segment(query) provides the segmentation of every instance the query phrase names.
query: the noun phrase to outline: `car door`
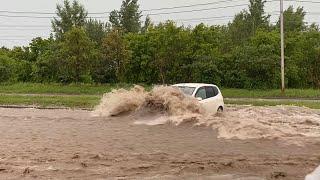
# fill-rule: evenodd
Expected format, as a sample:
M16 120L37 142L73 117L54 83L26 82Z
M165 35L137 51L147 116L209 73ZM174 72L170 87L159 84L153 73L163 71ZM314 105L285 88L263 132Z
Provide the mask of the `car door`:
M217 104L217 109L220 107L224 108L224 104L223 97L221 93L221 92L217 86L212 86L214 90L214 99L216 106Z
M205 86L198 88L198 89L195 95L196 98L201 98L202 100L200 102L207 113L216 113L219 105L218 106L217 99L217 95L213 87L211 86Z

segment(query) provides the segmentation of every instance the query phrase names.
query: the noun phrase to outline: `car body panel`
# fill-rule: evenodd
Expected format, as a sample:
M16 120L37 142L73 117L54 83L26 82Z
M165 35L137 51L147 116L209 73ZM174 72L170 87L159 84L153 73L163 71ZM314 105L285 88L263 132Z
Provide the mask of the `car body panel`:
M193 83L182 83L180 84L176 84L172 86L177 87L191 87L195 88L191 96L197 98L197 93L202 94L199 96L204 96L203 88L204 89L205 89L207 93L210 88L215 88L215 93L213 97L210 97L213 95L209 95L209 97L210 98L199 99L199 103L200 103L207 113L217 113L218 109L220 108L224 109L224 103L222 94L220 90L216 85L212 84Z

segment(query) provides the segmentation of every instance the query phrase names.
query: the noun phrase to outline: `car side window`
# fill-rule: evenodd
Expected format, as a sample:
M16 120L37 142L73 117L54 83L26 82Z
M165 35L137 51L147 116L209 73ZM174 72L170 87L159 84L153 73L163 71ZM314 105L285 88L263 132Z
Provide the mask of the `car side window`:
M217 96L219 93L219 91L217 87L213 87L214 92L214 96Z
M205 87L206 93L206 97L209 98L216 96L215 95L215 93L213 87L209 86L207 87Z
M199 88L195 96L196 98L201 97L199 98L206 99L207 98L206 93L206 91L204 87L200 87L202 88Z

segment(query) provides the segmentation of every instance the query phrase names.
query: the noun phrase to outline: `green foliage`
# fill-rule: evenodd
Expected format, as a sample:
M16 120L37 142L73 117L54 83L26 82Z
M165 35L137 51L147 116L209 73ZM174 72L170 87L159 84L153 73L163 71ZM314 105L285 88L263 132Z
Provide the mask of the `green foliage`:
M125 70L125 65L127 62L129 58L129 52L128 52L126 43L123 38L122 31L119 29L113 29L112 31L107 34L107 35L103 40L103 50L102 52L103 56L103 60L101 63L101 67L105 69L106 72L104 73L105 77L105 81L106 80L110 82L113 78L115 81L115 77L117 82L121 82L125 80L124 74Z
M14 59L23 60L27 60L27 62L30 58L29 47L15 47L10 51L8 52L10 53L7 53L8 56Z
M144 25L141 30L144 34L145 33L151 25L152 24L150 16L146 16L146 18L144 22Z
M304 21L304 20L306 13L303 9L302 7L298 7L294 13L294 11L293 6L289 6L284 12L284 20L285 18L284 24L284 28L285 32L290 32L294 31L298 32L302 31L306 29L306 24ZM280 25L280 19L277 23L278 28Z
M111 24L113 28L120 28L121 26L120 19L120 15L118 11L117 10L113 10L112 12L111 10L109 17L109 21Z
M29 45L29 61L34 62L36 62L39 56L40 56L49 49L50 46L53 42L54 41L52 37L51 37L48 39L44 39L40 37L38 37L33 39Z
M3 46L3 47L0 48L0 55L8 55L10 53L10 49L7 48Z
M245 42L252 36L253 36L258 29L268 29L269 23L269 19L270 15L265 15L264 8L264 6L266 2L265 0L250 0L249 11L245 10L241 11L241 12L235 15L233 22L229 23L229 32L233 43L237 44L235 45L241 44Z
M80 27L84 26L86 22L87 12L85 9L78 1L74 0L72 4L70 4L69 0L64 0L64 1L63 5L58 4L56 8L57 8L57 14L58 18L53 18L52 23L53 31L57 34L55 34L57 39L60 39L64 36L62 35L72 29L72 27Z
M119 11L115 10L110 13L109 20L114 28L121 28L126 32L138 33L141 29L141 23L140 19L142 15L141 14L141 10L140 12L139 7L138 0L123 0L122 5Z
M105 37L106 33L106 24L100 21L92 19L89 19L85 24L85 29L87 34L92 41L96 43L98 47L102 45L102 39Z
M62 64L59 67L59 79L63 82L82 82L86 81L91 80L90 73L92 69L91 65L91 61L95 58L94 55L94 51L95 51L93 42L89 38L84 29L80 28L76 28L74 27L64 35L63 41L61 42L60 47L61 58L58 62Z
M56 42L52 42L52 43L48 45L47 49L39 56L38 57L35 63L33 63L32 71L33 79L34 82L57 82L58 80L58 76L59 66L63 65L58 63L60 58L61 60L61 56L59 44Z
M16 76L16 81L19 82L27 82L31 80L32 78L32 66L31 62L22 60L21 60L17 62L16 63L15 65L16 71L14 76Z
M249 8L249 14L248 19L252 28L251 31L252 32L254 33L257 29L262 28L267 28L269 24L269 19L270 15L265 15L264 9L265 3L268 1L264 0L249 0L250 3Z
M157 24L153 24L150 17L146 17L143 28L140 21L141 14L137 0L124 0L120 9L110 13L109 22L105 23L94 19L86 20L87 14L85 8L76 1L70 2L66 0L63 5L57 5L57 18L52 21L54 31L56 36L45 39L38 37L33 39L29 46L10 49L0 47L0 82L35 82L82 83L140 83L153 84L157 83L170 84L181 82L198 82L213 83L225 87L255 89L262 89L279 88L280 82L280 35L278 25L270 25L269 17L264 10L265 0L250 0L249 10L243 10L235 16L232 22L223 26L208 26L201 23L193 27L179 26L172 21ZM295 9L291 6L285 11L286 25L285 49L286 55L285 60L286 86L293 88L320 88L320 36L319 27L315 24L307 26L304 21L305 12L302 7Z
M6 82L11 80L14 79L15 71L15 61L7 56L4 55L0 55L0 82Z

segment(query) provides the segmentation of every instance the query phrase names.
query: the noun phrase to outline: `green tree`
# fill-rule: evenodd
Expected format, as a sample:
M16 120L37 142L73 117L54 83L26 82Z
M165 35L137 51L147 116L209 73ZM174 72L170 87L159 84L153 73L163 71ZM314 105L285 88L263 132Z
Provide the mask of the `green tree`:
M61 68L59 72L60 76L62 82L80 82L91 81L91 75L90 77L91 67L91 60L94 60L95 51L93 42L90 39L83 28L78 28L74 27L64 35L64 39L61 44L61 48L62 60L61 58L62 64Z
M247 11L243 11L238 14L236 14L231 24L230 22L228 26L229 27L229 31L230 37L234 45L240 44L244 42L252 35L251 31L251 27L249 22L248 19L249 15Z
M47 82L60 82L58 76L59 69L65 65L61 59L63 59L61 52L61 48L59 43L56 41L54 41L48 45L47 49L46 49L41 53L39 55L36 62L34 62L32 69L32 78L34 82L42 82L40 83Z
M126 65L126 78L128 82L137 83L146 83L151 84L155 82L158 82L158 74L153 64L154 60L153 57L153 53L155 50L155 45L152 41L149 33L137 34L139 33L130 33L125 36L126 40L128 43L128 48L131 52L131 56L130 60Z
M124 81L125 79L124 75L125 73L125 65L127 62L129 58L129 52L127 49L127 45L123 37L122 32L121 30L115 28L110 32L106 36L103 41L103 49L102 51L105 61L103 64L103 66L108 72L107 71L109 78L113 73L116 77L118 82Z
M147 16L144 22L144 25L141 30L144 34L152 24L151 19L149 16Z
M70 4L69 0L64 0L64 4L62 5L58 4L56 8L57 10L57 16L59 17L53 19L52 22L53 32L54 30L57 39L61 39L63 36L63 34L70 30L74 27L81 27L85 25L88 12L85 9L78 1L74 0L72 4Z
M192 61L190 72L191 70L192 77L192 82L203 82L210 83L221 84L222 77L221 70L219 67L223 57L224 46L225 46L224 42L226 42L226 37L224 37L224 27L220 26L213 26L209 27L202 24L198 24L192 31L191 37L192 37L190 49L191 53L189 53L190 59L188 59Z
M308 27L308 31L320 31L319 25L315 23L313 23Z
M88 19L90 20L86 21L85 26L86 33L88 34L89 38L99 46L103 45L102 44L102 41L104 37L106 34L107 29L106 28L106 24L100 21L92 19Z
M265 15L264 8L266 1L267 0L250 0L249 11L245 10L235 15L233 22L228 24L230 36L233 42L237 44L240 44L245 42L252 36L253 36L258 29L268 29L269 23L269 19L270 15Z
M10 51L9 52L8 56L14 59L19 60L24 60L29 61L30 59L30 54L29 47L24 47L16 46Z
M10 49L7 48L3 46L0 48L0 55L8 55L10 53Z
M131 32L136 33L140 31L141 29L141 23L140 19L142 15L141 14L141 10L140 12L139 7L138 0L123 0L122 5L119 11L115 10L110 13L109 21L111 22L112 26L117 28L121 27L125 32Z
M248 15L249 21L252 27L251 32L254 33L255 33L257 29L262 28L267 28L269 24L269 21L270 15L265 15L264 7L266 2L268 2L265 0L250 0L249 11L249 17Z
M0 82L4 82L13 81L11 80L15 79L16 67L15 62L16 64L15 60L5 55L0 55Z
M153 69L157 72L158 76L157 82L163 83L163 84L176 82L180 80L184 77L190 77L183 74L187 68L187 67L180 68L185 65L185 61L189 60L188 53L187 49L190 44L190 29L185 30L183 26L177 27L175 23L171 21L167 21L166 23L161 23L154 27L150 27L147 33L149 37L148 37L151 50L152 63Z
M119 11L115 10L113 10L112 12L111 10L109 17L109 21L111 24L113 28L119 28L121 27L120 16Z
M293 6L289 6L284 12L284 30L287 32L300 32L306 29L306 24L304 21L304 20L306 13L303 9L302 7L298 7L295 12ZM277 26L280 27L280 19L277 23Z
M35 37L37 38L32 39L31 43L29 45L30 56L29 61L34 62L36 62L39 56L41 56L50 46L53 42L55 40L51 37L47 39L44 39L40 37Z

